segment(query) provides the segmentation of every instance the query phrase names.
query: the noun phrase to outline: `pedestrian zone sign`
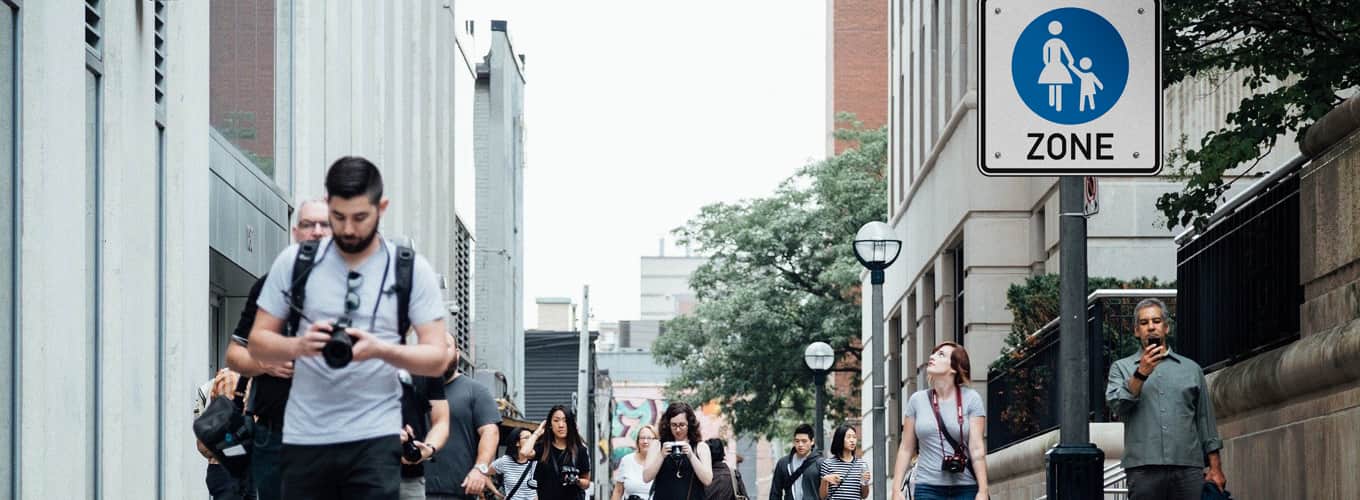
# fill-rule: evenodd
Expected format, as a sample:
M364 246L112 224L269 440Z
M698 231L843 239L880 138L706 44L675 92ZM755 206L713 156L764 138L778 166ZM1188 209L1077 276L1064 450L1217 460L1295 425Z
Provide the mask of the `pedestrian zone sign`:
M1160 2L1153 0L980 0L980 31L979 170L988 176L1125 175L1155 175L1160 172L1162 151L1162 114L1160 52Z

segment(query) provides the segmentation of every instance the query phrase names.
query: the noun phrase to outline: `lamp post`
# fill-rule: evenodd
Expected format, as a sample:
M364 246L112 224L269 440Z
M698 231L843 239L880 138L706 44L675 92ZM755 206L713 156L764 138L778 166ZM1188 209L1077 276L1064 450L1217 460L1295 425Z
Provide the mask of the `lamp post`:
M819 453L823 450L825 403L825 383L827 374L834 362L834 352L831 346L824 342L819 341L811 344L805 349L804 357L806 365L813 371L816 397L815 418L815 445Z
M884 372L883 304L882 285L885 280L884 270L894 262L900 253L902 241L896 238L890 226L882 221L873 221L862 226L856 234L853 246L856 257L863 266L870 271L872 292L871 315L872 351L870 361L873 367L872 375L873 429L871 442L873 446L873 499L887 499L886 486L887 445L884 400L885 381Z

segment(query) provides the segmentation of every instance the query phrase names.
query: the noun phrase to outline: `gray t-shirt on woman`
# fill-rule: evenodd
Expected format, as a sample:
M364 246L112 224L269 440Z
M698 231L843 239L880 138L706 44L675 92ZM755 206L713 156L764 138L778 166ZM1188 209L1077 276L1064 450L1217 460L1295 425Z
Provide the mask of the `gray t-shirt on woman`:
M943 456L955 453L951 444L939 433L938 426L930 400L930 389L915 392L905 404L904 417L915 418L914 426L919 455L913 480L914 484L925 484L941 486L973 485L977 482L970 468L960 473L951 473L943 470ZM972 432L968 422L974 417L987 417L981 397L976 391L962 386L956 394L962 394L962 408L967 436L959 427L958 408L955 397L938 400L941 418L945 424L945 429L966 451Z

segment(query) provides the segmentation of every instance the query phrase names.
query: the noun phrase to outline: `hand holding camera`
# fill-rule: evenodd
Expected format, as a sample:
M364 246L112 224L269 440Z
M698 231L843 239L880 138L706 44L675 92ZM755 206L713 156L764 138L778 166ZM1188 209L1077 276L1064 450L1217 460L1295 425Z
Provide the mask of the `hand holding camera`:
M842 477L838 474L833 473L822 476L822 480L833 486L838 486L842 481Z

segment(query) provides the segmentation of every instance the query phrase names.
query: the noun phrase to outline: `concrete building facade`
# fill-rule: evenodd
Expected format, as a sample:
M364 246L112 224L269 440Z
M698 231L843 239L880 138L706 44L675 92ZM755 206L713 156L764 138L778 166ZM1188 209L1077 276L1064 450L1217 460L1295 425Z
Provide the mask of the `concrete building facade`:
M189 432L194 391L221 365L225 343L249 287L287 244L296 199L322 197L325 169L343 155L367 156L382 169L391 206L381 224L383 235L409 238L446 279L455 275L453 180L456 136L472 134L454 127L455 93L472 93L473 69L464 58L452 4L393 5L261 0L234 2L22 2L0 2L0 161L7 167L0 193L4 220L0 274L6 335L0 346L0 461L11 464L10 474L0 475L0 498L204 498L204 462Z
M478 245L475 258L474 313L473 328L476 344L477 368L503 372L509 381L512 398L518 407L525 408L524 384L523 241L523 173L525 166L524 144L526 129L523 102L525 83L523 59L515 52L504 21L491 21L490 50L476 68L475 134L476 194L475 238Z
M695 296L689 285L689 278L697 268L707 260L702 257L680 256L645 256L641 258L640 287L640 320L668 320L680 315L692 312L695 305Z

